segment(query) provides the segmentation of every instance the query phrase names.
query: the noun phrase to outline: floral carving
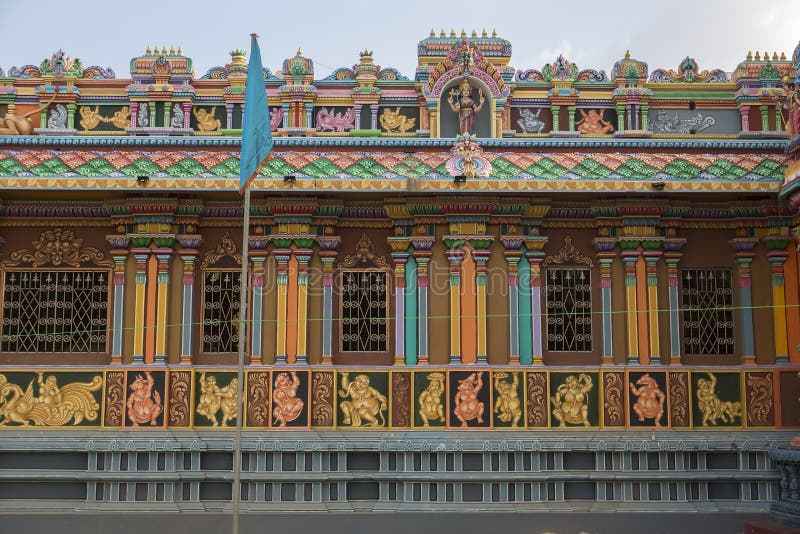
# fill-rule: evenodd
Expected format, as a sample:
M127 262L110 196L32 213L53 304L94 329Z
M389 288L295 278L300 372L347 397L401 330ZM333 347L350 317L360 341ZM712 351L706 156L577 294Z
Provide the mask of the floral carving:
M684 372L669 372L669 379L670 416L672 427L689 427L689 413L688 408L689 404L688 397L688 374Z
M771 373L746 373L747 404L747 421L749 426L770 426L774 424L774 414L773 393L774 391Z
M399 372L394 372L392 375L392 425L398 427L405 427L410 426L410 413L411 393L410 386L411 382L409 373Z
M546 382L546 374L542 372L532 372L527 374L527 397L528 399L527 412L528 427L547 427L548 422L547 419Z
M313 391L311 412L312 420L312 426L320 427L333 426L333 372L314 372L312 380L312 391Z
M106 374L106 391L104 421L105 427L118 427L122 426L122 408L124 400L124 373L121 371L108 371Z
M3 262L3 266L12 267L24 263L29 263L35 268L48 264L55 267L64 266L80 267L82 263L91 262L100 266L113 266L113 261L104 259L104 255L99 249L92 247L83 247L83 238L76 238L73 231L57 228L42 232L39 239L32 242L32 249L21 249L10 253L10 259Z
M604 411L605 425L610 426L624 426L624 421L623 388L622 374L611 372L604 374Z
M564 245L555 255L549 255L544 259L543 264L544 267L554 264L563 264L567 263L576 264L584 264L590 267L594 266L591 258L585 256L573 245L573 241L571 236L568 235L564 237Z
M247 411L246 418L247 426L266 427L269 423L269 372L252 372L248 374L247 385Z
M217 263L225 257L231 257L236 263L241 265L242 259L241 253L239 253L236 245L231 237L229 232L226 232L217 247L205 253L200 267L204 268Z
M191 371L172 371L170 374L169 416L169 426L189 427L190 400L189 399Z

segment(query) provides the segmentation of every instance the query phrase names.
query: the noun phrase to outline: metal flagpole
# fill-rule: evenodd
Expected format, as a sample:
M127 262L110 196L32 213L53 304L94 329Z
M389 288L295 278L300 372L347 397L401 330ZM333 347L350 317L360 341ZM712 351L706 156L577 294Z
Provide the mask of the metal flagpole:
M233 503L232 524L232 534L239 534L239 519L241 490L240 486L242 457L241 444L242 423L244 415L243 389L244 381L244 362L246 346L245 336L246 337L248 290L249 237L250 203L250 187L245 190L244 203L243 231L242 248L242 267L240 285L239 327L238 348L237 391L236 404L237 408L236 429L234 448L234 478L232 490Z

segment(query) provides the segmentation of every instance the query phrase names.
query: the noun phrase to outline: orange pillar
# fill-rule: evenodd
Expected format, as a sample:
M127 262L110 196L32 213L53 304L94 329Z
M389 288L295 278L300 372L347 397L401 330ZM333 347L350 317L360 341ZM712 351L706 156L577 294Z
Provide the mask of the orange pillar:
M145 340L144 363L151 364L155 362L156 338L157 306L157 290L158 262L156 256L151 254L147 261L146 309L145 320Z
M646 263L643 257L640 256L636 262L636 278L637 282L636 293L637 323L638 339L639 361L640 365L650 365L649 331L647 295L647 284Z
M476 269L471 247L465 246L465 255L461 265L461 363L472 364L477 362L477 296Z
M298 324L297 320L298 304L298 262L293 252L288 264L288 283L287 306L287 322L286 347L287 363L294 364L296 360L297 352L297 338Z
M790 243L787 249L788 255L784 266L785 276L785 288L786 310L789 357L790 363L795 364L800 363L800 351L798 351L798 345L800 345L800 290L798 286L800 285L800 272L798 272L798 254L796 250L797 246L793 239Z

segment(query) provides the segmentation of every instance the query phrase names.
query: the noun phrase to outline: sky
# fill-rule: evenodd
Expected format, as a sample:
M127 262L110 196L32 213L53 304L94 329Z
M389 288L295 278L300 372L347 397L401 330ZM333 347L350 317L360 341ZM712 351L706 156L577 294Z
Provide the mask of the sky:
M306 0L289 2L270 0L183 1L177 2L138 0L124 3L117 0L0 0L0 20L4 21L0 37L0 69L39 63L59 48L88 65L112 67L120 78L129 76L129 59L144 53L146 46L182 46L184 53L193 59L197 76L202 76L210 67L230 62L229 51L239 47L249 50L249 33L259 33L263 64L274 72L301 47L305 56L315 60L315 78L322 78L337 68L358 63L358 52L366 48L374 51L375 62L384 67L393 67L412 79L416 66L416 44L433 29L451 31L492 29L513 44L511 65L518 69L539 69L562 53L581 69L590 68L607 71L629 48L633 57L647 61L651 71L655 68L675 69L686 55L695 58L701 69L720 68L729 72L751 51L785 52L789 57L800 40L800 0L762 0L757 3L741 0L621 0L606 3L595 0L468 0L444 2L433 0Z

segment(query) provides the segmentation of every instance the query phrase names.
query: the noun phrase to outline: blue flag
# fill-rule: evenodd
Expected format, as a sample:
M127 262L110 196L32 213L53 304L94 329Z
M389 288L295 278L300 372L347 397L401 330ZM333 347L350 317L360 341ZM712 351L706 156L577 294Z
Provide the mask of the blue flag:
M251 48L246 85L242 138L240 157L240 193L244 192L270 158L270 154L273 146L266 92L263 76L263 69L257 36L252 34Z

